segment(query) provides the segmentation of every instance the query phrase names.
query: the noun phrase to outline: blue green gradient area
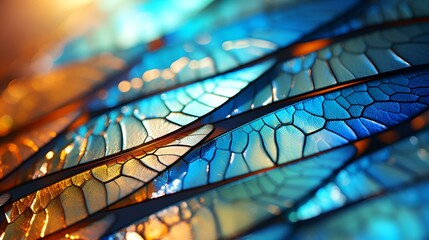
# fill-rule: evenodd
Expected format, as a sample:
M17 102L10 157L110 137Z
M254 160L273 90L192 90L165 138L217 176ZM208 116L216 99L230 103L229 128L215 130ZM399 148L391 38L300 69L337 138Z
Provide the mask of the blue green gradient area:
M341 171L331 182L321 187L315 195L296 210L296 212L291 213L290 218L294 220L302 220L314 217L319 215L342 207L352 202L377 194L386 190L400 186L406 183L411 184L419 178L423 178L429 175L428 149L429 143L429 131L425 130L419 134L370 155L362 158Z
M366 201L342 210L322 219L303 226L297 230L295 234L291 236L294 239L319 239L323 240L328 239L390 239L394 240L398 239L425 239L429 234L429 220L428 222L429 207L427 203L429 199L429 183L427 180L423 183L419 184L402 189L394 193L384 195L375 199Z
M179 0L166 0L158 1L154 0L146 1L135 1L129 0L120 2L121 1L95 1L101 12L107 15L103 22L86 33L65 43L60 56L55 60L55 65L60 65L74 61L88 58L104 52L121 53L121 50L129 49L140 45L144 48L145 44L177 29L187 20L210 4L213 0L197 0L193 1Z
M263 238L268 235L272 240L291 239L303 240L306 239L333 240L348 239L390 239L394 240L405 239L425 239L428 234L429 224L428 218L429 210L427 203L429 199L428 193L429 187L429 183L427 180L412 186L406 187L391 193L387 193L377 197L370 199L320 218L316 218L309 222L295 226L285 221L279 221L273 222L256 231L250 233L239 239L254 240Z

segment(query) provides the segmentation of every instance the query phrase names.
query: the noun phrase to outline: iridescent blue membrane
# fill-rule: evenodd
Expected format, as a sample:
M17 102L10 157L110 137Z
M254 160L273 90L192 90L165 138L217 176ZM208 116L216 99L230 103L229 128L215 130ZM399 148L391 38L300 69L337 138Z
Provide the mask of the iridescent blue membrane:
M425 110L429 101L429 75L425 70L376 80L313 98L289 106L230 131L194 150L159 177L159 186L170 185L175 182L173 192L205 185L289 162L343 145L378 133L405 121Z
M248 87L229 102L211 114L211 122L224 118L224 111L228 111L231 116L264 106L286 99L304 95L325 88L352 81L361 78L365 78L396 70L428 64L429 46L429 24L415 24L397 28L375 31L336 43L315 52L279 63L276 70L277 74L269 79L260 79Z
M273 224L278 237L283 237L292 228L301 226L294 224L289 221L295 222L297 216L301 217L305 214L321 214L321 207L324 210L342 207L356 201L360 200L412 184L427 176L429 172L429 157L427 153L429 140L429 131L427 129L412 137L385 147L378 151L358 158L344 168L344 164L354 159L358 148L352 144L288 165L279 167L257 175L248 177L204 193L168 208L175 208L180 210L185 206L194 206L192 212L193 218L189 221L193 232L202 232L206 229L218 229L217 235L210 237L217 238L226 238L233 237L273 217L287 215L288 220L279 225L275 221ZM225 222L236 222L233 232ZM334 180L327 183L325 181L335 176L340 168L343 168ZM305 199L311 195L315 196L302 206ZM285 214L298 207L298 213ZM143 218L139 223L144 223L148 218ZM247 208L249 213L242 213ZM282 232L280 226L285 227ZM250 214L249 218L242 219ZM260 234L256 232L253 236Z

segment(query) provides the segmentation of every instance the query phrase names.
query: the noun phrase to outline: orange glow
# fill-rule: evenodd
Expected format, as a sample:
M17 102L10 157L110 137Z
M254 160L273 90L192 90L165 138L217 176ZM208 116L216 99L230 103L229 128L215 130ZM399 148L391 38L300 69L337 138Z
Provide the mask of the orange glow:
M357 155L360 155L365 152L365 151L368 147L370 141L368 139L364 139L359 141L358 141L354 144L357 149Z
M298 56L305 55L312 52L319 50L327 46L332 43L332 41L328 39L319 39L321 40L317 40L299 44L296 44L291 50L293 56Z
M127 92L131 89L131 85L130 82L129 82L125 80L121 81L118 85L118 89L122 92Z
M153 80L159 77L160 77L161 73L160 70L156 69L151 69L153 70L149 70L144 73L142 77L144 81L148 82Z
M73 129L78 127L79 126L80 126L85 123L89 120L89 116L88 114L84 114L82 115L72 123L69 127L69 129Z
M419 116L417 117L411 121L411 125L414 130L418 130L424 127L426 123L426 121L423 116Z
M143 83L142 79L138 78L133 78L131 81L131 87L135 89L138 89L142 87L143 85Z
M156 239L160 238L168 233L168 227L156 218L153 217L149 217L149 220L146 222L144 224L145 229L144 230L144 234L147 239Z
M120 59L108 54L104 54L85 61L68 64L44 74L34 75L30 77L17 78L8 84L1 94L2 101L0 101L0 121L0 136L3 136L20 127L31 125L33 126L38 123L50 121L79 108L85 103L86 98L81 98L71 103L68 102L80 95L83 95L104 81L108 75L113 73L123 67L123 61Z
M171 79L175 76L174 73L173 73L168 69L166 69L162 71L162 78L167 79Z
M11 116L7 115L2 115L4 116L0 117L0 136L3 136L7 134L10 130L13 124L13 120Z
M71 144L67 146L64 150L65 153L68 154L72 151L73 147L73 144Z
M172 72L174 73L178 73L189 63L189 59L186 57L182 57L172 63L170 67Z
M45 156L47 160L48 159L49 160L53 158L54 154L54 152L53 151L49 151Z
M158 38L160 39L157 39L153 41L148 44L148 48L150 51L154 51L161 48L164 44L164 42L162 38Z
M9 144L8 146L8 150L11 152L15 152L18 151L18 148L16 144Z
M392 143L398 140L399 138L399 136L397 132L392 130L385 132L380 135L379 138L382 142L387 144Z

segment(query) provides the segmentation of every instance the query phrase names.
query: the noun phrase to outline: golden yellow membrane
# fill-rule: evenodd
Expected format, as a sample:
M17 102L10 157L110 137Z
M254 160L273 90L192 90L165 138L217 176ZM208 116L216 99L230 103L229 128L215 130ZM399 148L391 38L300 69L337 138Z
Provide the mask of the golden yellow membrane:
M119 208L125 207L130 205L142 202L152 198L149 194L151 194L155 192L152 181L145 186L142 187L126 198L110 206L109 209L112 210Z
M0 145L0 179L4 177L35 153L43 146L56 136L61 131L73 121L77 116L79 112L73 112L45 125L35 127L31 130L26 132L22 132L10 140L5 142ZM51 152L46 155L47 159L51 159L53 156L53 152Z
M45 114L51 112L67 103L71 100L89 91L104 82L107 76L119 70L124 66L124 61L112 55L105 54L82 62L69 64L57 69L51 71L45 74L35 75L31 77L21 78L16 79L10 82L5 90L0 93L0 117L0 132L0 136L8 134L11 130L35 120ZM73 107L76 109L80 107L79 104Z
M175 137L171 137L160 142L136 149L115 158L98 166L39 190L23 198L5 206L5 216L7 220L7 224L4 230L6 238L13 236L18 238L23 236L34 237L42 237L69 226L110 205L127 196L137 189L148 183L167 167L177 161L182 155L186 153L196 144L203 140L212 130L212 126L208 125L195 130Z

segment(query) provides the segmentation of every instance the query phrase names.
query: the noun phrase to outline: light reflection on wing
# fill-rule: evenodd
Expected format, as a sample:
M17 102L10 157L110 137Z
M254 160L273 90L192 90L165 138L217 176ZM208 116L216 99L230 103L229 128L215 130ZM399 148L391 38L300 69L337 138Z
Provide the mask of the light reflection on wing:
M429 183L426 179L419 183L412 184L396 190L391 193L386 193L369 199L319 218L316 218L299 225L292 225L284 219L278 219L253 232L246 235L241 239L259 239L269 233L271 239L311 239L315 238L332 239L348 239L352 238L363 239L424 239L429 233L426 219L428 210L427 204ZM292 227L296 228L291 232Z
M0 147L0 176L10 174L0 182L0 207L5 210L0 227L0 239L35 237L96 238L136 220L140 221L112 235L112 239L173 237L182 238L233 238L261 226L274 229L279 226L286 231L273 230L281 237L307 238L315 234L330 237L422 238L429 234L426 229L426 195L416 193L427 189L428 163L428 130L398 142L401 137L410 135L401 126L410 125L413 132L428 125L418 114L428 110L429 98L428 48L429 38L428 18L429 8L422 0L398 0L359 2L326 0L299 2L289 1L281 8L268 10L189 41L144 54L139 64L102 88L89 104L90 111L115 106L111 109L95 113L89 121L51 140L53 136L34 143L18 139L22 144L6 143ZM373 144L376 138L380 145L361 149L360 144ZM140 210L129 216L123 214L133 210ZM64 128L68 122L54 126ZM79 105L88 104L86 97ZM337 235L340 226L345 230ZM42 106L40 112L48 111Z
M96 100L89 105L94 109L98 109L108 106L115 106L119 103L128 100L162 89L212 76L250 62L273 52L294 42L347 11L360 1L356 0L347 1L322 0L324 1L304 1L289 3L285 7L257 14L214 31L206 36L204 41L193 41L165 47L157 51L145 53L140 63L133 67L128 74L127 80L140 79L143 84L139 87L134 89L128 88L124 90L119 88L119 81L107 90L106 100Z
M154 234L158 237L175 237L177 233L171 228L178 228L186 232L194 239L213 239L234 237L243 232L270 218L281 215L295 207L295 203L302 201L308 193L318 189L321 182L331 176L334 171L353 157L356 151L354 147L348 146L294 164L282 167L226 185L177 204L148 217L112 235L113 239L124 239L131 234L137 234L145 238ZM306 210L302 206L298 211L298 217L301 212L313 213L318 211L315 208L327 208L338 207L349 202L347 198L352 197L354 201L383 192L408 183L412 183L425 176L429 171L429 154L423 157L418 154L422 146L428 146L428 129L417 135L376 152L358 159L339 173L334 182L329 183L315 193L315 197L306 204ZM361 195L344 197L348 192ZM152 230L153 225L157 225L162 231ZM409 161L409 154L412 154L413 161ZM403 176L399 179L391 178L394 176ZM293 212L289 217L296 216ZM346 189L347 193L340 191ZM346 177L343 172L348 172ZM341 188L336 184L341 183Z
M209 239L230 238L252 225L279 213L282 209L292 207L295 201L299 199L316 186L335 169L351 158L354 154L354 147L345 147L322 156L308 159L299 163L272 170L250 178L230 184L200 195L166 209L127 229L133 229L145 238L155 233L157 237L178 237L171 228L180 228L195 239ZM163 231L151 231L153 225L159 225L158 229ZM122 236L121 232L117 236Z
M69 114L37 127L27 132L22 132L11 139L7 140L0 145L0 179L5 177L21 164L22 164L31 156L39 151L41 147L42 147L53 139L78 116L79 112L73 112ZM50 158L50 152L46 157Z
M277 69L280 73L268 81L260 81L250 86L225 106L221 111L228 111L231 116L287 99L312 93L314 91L346 83L358 79L373 77L380 74L415 66L420 66L429 63L429 40L428 36L429 30L429 24L418 24L372 32L336 43L309 54L279 63ZM214 112L211 122L222 119L225 113L218 114Z
M194 122L203 116L209 113L233 97L272 66L272 61L264 63L222 76L199 82L131 103L96 117L77 129L66 133L56 139L56 144L45 152L53 152L52 158L38 157L30 168L23 169L13 182L7 185L15 185L40 176L38 169L46 165L45 175L82 164L92 162L104 157L115 154L160 138Z
M212 126L208 125L201 128L180 136L172 137L164 142L164 144L135 149L126 155L61 181L32 193L25 197L14 202L9 203L4 207L7 224L3 225L6 238L24 236L31 232L33 236L44 236L64 228L85 218L125 197L151 180L167 167L176 161L184 154L206 137L212 130Z
M426 70L405 75L399 75L369 82L297 103L242 126L215 139L192 151L181 161L175 164L161 177L159 186L165 185L170 186L176 181L182 183L174 188L173 192L213 183L252 172L289 162L327 150L367 137L385 130L409 119L427 108L428 83ZM153 192L167 193L159 188Z
M224 181L236 177L245 176L251 173L287 163L325 151L331 150L351 143L360 139L372 136L398 124L408 121L420 111L412 105L418 103L413 101L408 104L404 93L411 92L419 92L423 94L420 99L425 99L428 91L415 85L426 81L426 75L422 73L410 73L407 77L403 75L377 80L315 98L290 106L245 125L223 135L197 148L185 156L183 160L178 162L150 183L150 189L145 187L138 190L136 194L117 203L112 208L122 207L149 199L180 192L184 190ZM329 100L334 96L340 100L342 93L349 103L345 108L353 111L343 116L338 108L332 107L335 101ZM312 115L316 111L323 111L327 120L320 125L319 130L315 128L317 122ZM409 115L399 119L397 114L389 113L392 108L390 104L396 105ZM380 89L391 94L391 101L385 101L387 94L374 89ZM354 106L361 105L362 112L354 114ZM406 81L414 90L403 88ZM300 135L306 140L300 143L298 140ZM322 100L321 106L317 105L318 99ZM395 97L401 95L402 101ZM394 118L388 117L384 114L395 116ZM342 131L346 126L349 131ZM295 133L288 129L296 129ZM428 107L423 107L419 110L424 110ZM377 105L377 109L370 110ZM342 102L338 106L346 103ZM332 108L327 108L328 104ZM417 111L412 113L412 109ZM272 144L267 144L268 140Z

